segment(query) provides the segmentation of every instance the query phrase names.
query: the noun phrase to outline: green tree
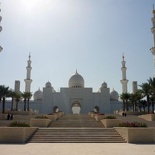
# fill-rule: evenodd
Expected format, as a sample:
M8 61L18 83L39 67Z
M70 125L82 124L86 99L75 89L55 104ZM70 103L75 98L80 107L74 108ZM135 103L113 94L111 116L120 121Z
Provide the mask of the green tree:
M15 110L18 111L18 105L21 98L21 93L17 93L16 91L15 95L15 99L16 105Z
M11 97L11 112L13 109L13 103L16 96L16 92L14 92L14 91L10 89L8 95L8 97Z
M151 78L148 80L148 81L151 88L152 96L152 113L154 113L154 109L155 99L155 77Z
M123 111L126 111L124 110L129 111L128 101L130 97L130 94L128 93L122 93L120 97L123 102Z
M3 86L5 85L0 85L0 103L2 100L2 113L5 113L5 102L6 98L8 95L9 91L9 87Z
M24 100L24 111L26 111L26 108L29 112L29 103L28 103L30 98L32 97L32 94L28 92L24 92L21 94ZM26 105L27 102L27 107Z
M146 97L147 105L147 111L149 114L150 110L150 98L151 92L151 88L150 84L146 82L147 83L141 83L143 84L139 85L141 88L141 92L144 98L145 97Z
M30 92L26 92L27 94L27 100L28 98L27 103L27 109L29 112L29 102L32 96L32 93Z

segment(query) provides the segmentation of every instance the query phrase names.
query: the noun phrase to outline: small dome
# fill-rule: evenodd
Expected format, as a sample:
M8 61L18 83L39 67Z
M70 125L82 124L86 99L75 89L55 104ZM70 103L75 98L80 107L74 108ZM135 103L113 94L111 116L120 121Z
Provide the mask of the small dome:
M71 77L69 80L69 87L72 88L70 87L75 88L84 88L84 81L83 77L79 74L78 74L76 70L76 73L72 76Z
M42 100L43 94L43 93L39 88L38 91L37 90L34 94L34 100Z
M46 87L52 87L50 82L47 82L45 86Z
M0 45L0 53L3 49Z
M119 97L118 92L113 89L113 90L110 94L110 99L113 100L118 100Z
M107 83L105 81L103 84L102 82L101 88L107 88Z
M2 27L0 25L0 33L2 31Z

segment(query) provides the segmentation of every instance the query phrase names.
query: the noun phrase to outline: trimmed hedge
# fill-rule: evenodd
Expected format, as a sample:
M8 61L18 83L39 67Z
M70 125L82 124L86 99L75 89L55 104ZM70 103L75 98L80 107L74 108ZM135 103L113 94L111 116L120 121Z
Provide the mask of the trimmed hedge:
M147 127L147 124L146 123L132 122L131 123L127 122L122 122L124 123L120 123L119 126L122 127Z
M7 126L12 127L30 127L30 125L24 122L18 122L16 121L11 123Z

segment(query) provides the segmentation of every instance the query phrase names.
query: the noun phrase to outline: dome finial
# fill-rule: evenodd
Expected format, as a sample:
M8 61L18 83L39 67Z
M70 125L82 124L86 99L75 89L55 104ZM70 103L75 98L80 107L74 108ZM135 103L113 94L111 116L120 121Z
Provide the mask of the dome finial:
M75 75L78 75L77 68L76 71Z
M124 60L124 53L123 51L122 56L123 62Z
M29 61L31 57L31 53L29 53Z

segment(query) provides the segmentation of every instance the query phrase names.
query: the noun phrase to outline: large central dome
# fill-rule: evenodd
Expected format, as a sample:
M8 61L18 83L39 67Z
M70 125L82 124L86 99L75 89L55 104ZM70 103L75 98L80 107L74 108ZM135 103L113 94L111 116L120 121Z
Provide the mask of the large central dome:
M79 74L77 72L76 70L76 72L69 80L69 87L72 88L84 88L84 81L83 77Z

